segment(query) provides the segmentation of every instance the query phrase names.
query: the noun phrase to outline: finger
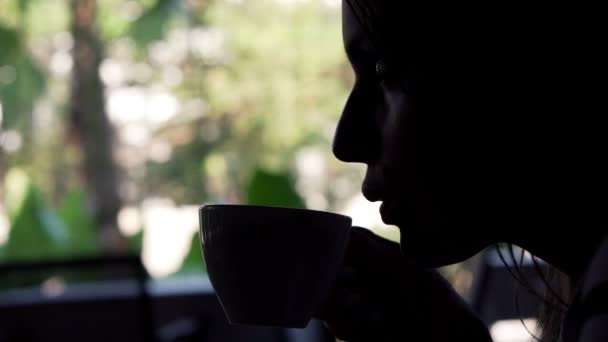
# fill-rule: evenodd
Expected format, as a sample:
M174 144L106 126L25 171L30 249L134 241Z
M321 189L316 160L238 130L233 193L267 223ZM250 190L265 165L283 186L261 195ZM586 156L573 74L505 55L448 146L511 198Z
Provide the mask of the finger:
M351 288L342 288L333 292L326 300L318 311L316 317L328 321L334 321L339 317L349 317L357 312L363 312L369 308L368 301L359 289Z
M365 296L358 292L343 292L340 296L334 297L331 305L328 306L327 316L325 319L326 325L332 332L336 336L342 339L349 340L353 337L361 334L362 331L369 330L370 324L374 317L369 302Z
M352 293L359 291L360 285L360 279L357 275L357 270L352 267L343 267L338 274L334 282L322 304L315 312L314 316L323 320L330 316L330 310L337 310L348 302L348 300L344 299Z
M349 243L345 255L343 263L346 266L351 266L364 271L373 271L379 268L383 269L387 267L394 269L396 263L401 262L403 258L400 251L399 244L385 239L378 236L369 230L364 228L357 227L353 227Z

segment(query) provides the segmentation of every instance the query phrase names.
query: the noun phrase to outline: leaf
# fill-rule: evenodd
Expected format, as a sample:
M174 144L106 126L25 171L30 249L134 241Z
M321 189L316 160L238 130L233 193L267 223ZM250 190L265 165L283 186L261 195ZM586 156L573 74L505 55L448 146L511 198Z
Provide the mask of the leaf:
M38 199L39 203L38 214L38 218L42 226L45 230L50 239L52 240L55 245L60 246L60 249L67 249L70 243L69 238L67 226L64 224L55 211L45 205L42 200L42 198L39 194ZM37 193L39 191L36 189Z
M17 31L4 26L0 25L0 41L1 45L0 52L0 67L6 64L8 64L7 60L14 60L14 57L12 57L20 48L19 40Z
M300 208L305 207L303 200L297 192L295 188L293 178L287 173L275 173L258 168L254 172L247 189L247 203L253 205L281 206L285 207Z
M18 207L11 215L11 229L9 238L4 253L5 259L16 260L34 260L55 257L62 255L62 248L65 247L65 242L53 235L55 230L63 228L59 225L51 226L57 223L48 218L49 213L44 213L44 207L41 195L37 188L28 181L23 199ZM11 193L7 190L7 196ZM59 232L60 237L63 232Z
M84 195L78 191L68 194L61 208L57 211L47 205L42 192L29 178L26 173L19 169L12 169L7 173L5 186L6 192L6 201L11 227L9 238L3 252L3 257L10 260L35 260L90 254L98 252L94 227L91 218L87 215L83 204Z
M0 101L3 107L3 127L14 127L18 125L19 120L23 120L32 109L37 98L43 94L46 88L46 78L44 72L30 56L22 50L16 50L6 53L0 58L5 58L3 68L12 69L13 76L9 79L2 81L0 78Z
M180 269L177 274L181 275L186 274L191 274L206 273L206 267L203 259L199 237L199 233L197 231L193 236L191 242L190 249L184 260Z
M14 221L21 212L24 205L25 205L29 195L30 187L30 180L26 173L21 168L12 168L5 174L4 184L4 188L6 192L5 197L5 202L10 221Z
M19 11L23 14L26 12L29 6L32 1L30 0L18 0L18 5Z
M144 47L155 41L162 40L165 36L171 15L171 11L175 0L158 0L156 4L142 14L139 18L134 21L127 33L131 36L138 46Z
M79 190L75 190L68 193L64 200L60 209L58 210L59 216L67 228L69 238L71 254L86 255L96 254L100 252L97 242L95 225L94 220L88 209L85 205L86 201L84 192Z
M128 236L128 241L129 247L132 253L135 254L140 255L143 249L144 230L142 229L137 233L129 237Z

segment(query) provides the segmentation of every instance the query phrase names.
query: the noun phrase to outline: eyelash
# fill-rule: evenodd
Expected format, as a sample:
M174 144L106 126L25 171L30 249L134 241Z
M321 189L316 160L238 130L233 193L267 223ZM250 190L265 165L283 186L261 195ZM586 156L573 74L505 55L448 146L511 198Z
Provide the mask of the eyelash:
M388 68L385 62L381 60L378 60L375 65L375 76L380 86L386 86L387 81L389 74Z
M382 79L386 76L387 72L387 68L385 63L381 60L380 60L376 62L375 67L375 72L377 78Z
M385 86L389 73L388 68L386 64L383 60L369 60L369 59L365 61L361 59L357 65L362 66L357 74L360 78L376 83L381 86Z

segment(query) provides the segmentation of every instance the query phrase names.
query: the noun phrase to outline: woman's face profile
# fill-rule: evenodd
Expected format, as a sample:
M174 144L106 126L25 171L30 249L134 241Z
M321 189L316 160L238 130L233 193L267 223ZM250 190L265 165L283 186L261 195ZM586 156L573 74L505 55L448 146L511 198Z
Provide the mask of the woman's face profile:
M432 71L423 82L411 80L399 65L387 64L371 40L367 30L346 0L343 3L343 37L345 50L357 78L343 110L334 138L334 153L341 161L367 164L366 176L362 186L363 195L370 201L382 201L381 215L385 223L400 227L404 253L429 266L439 266L459 261L472 255L494 240L488 216L488 198L484 198L484 179L479 177L484 167L482 149L477 148L479 135L472 118L462 117L462 97L445 91L452 74ZM416 61L418 52L413 48L408 53ZM397 44L407 44L400 41L386 41L386 45ZM433 69L433 65L427 65L423 68Z

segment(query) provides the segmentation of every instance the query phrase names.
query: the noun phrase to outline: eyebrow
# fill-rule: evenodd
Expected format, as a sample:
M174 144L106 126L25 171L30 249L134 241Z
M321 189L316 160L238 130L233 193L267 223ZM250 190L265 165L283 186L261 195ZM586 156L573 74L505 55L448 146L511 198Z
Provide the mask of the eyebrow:
M347 55L364 54L368 55L369 54L374 54L376 53L375 49L373 45L369 39L365 34L361 32L357 32L357 33L350 36L348 40L345 41L344 47Z

